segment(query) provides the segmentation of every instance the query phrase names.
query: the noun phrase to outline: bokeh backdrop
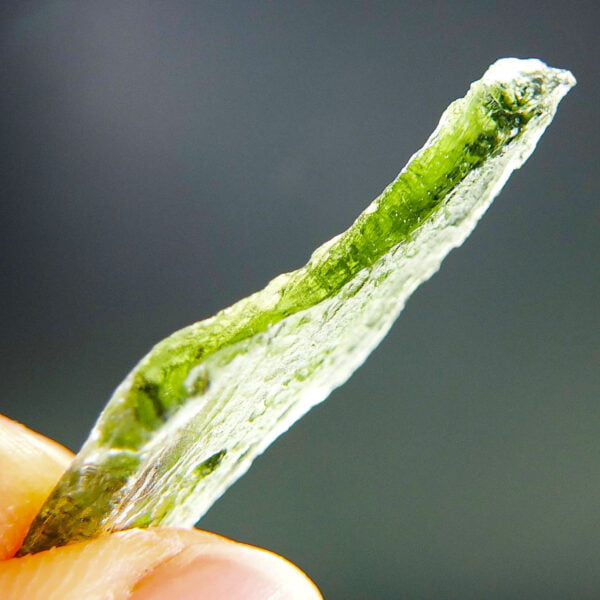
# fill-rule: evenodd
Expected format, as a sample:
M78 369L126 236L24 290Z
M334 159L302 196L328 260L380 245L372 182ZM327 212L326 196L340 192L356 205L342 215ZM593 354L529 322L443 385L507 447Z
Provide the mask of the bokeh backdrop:
M3 2L0 11L0 120L2 137L0 411L77 450L109 395L135 362L158 340L260 288L275 275L301 266L315 247L347 227L425 141L445 107L500 56L536 57L573 71L579 80L531 159L511 180L465 245L448 256L440 272L414 295L391 333L354 377L280 439L212 509L200 526L280 552L309 572L329 600L600 599L600 343L598 123L598 2L354 2L35 1Z

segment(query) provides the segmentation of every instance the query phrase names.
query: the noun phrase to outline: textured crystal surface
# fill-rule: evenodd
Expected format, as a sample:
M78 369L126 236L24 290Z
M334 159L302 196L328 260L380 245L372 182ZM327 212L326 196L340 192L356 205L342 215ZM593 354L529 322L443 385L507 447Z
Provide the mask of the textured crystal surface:
M317 249L305 267L276 278L266 288L207 319L183 329L156 345L119 386L78 456L35 520L20 553L37 551L119 529L160 525L192 526L267 446L305 413L347 379L384 337L416 286L428 279L451 249L463 243L511 173L527 159L554 115L559 101L576 82L568 71L550 68L539 60L502 59L490 67L482 79L472 84L466 96L450 105L428 142L347 231Z

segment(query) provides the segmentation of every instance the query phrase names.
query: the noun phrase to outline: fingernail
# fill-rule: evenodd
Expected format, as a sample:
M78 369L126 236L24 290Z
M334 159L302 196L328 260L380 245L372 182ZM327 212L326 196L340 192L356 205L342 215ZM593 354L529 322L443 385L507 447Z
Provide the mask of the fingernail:
M129 600L163 600L167 599L186 600L321 600L321 596L312 582L297 568L280 557L256 548L228 542L221 549L216 547L197 549L189 548L160 565L141 581L136 586Z

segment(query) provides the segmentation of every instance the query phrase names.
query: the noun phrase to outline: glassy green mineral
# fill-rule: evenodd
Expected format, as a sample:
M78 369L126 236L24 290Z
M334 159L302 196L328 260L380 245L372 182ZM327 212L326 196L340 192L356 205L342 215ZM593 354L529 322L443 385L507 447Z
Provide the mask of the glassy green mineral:
M481 80L472 84L466 96L449 105L433 135L396 178L347 230L317 249L304 267L274 279L263 289L206 320L190 325L157 344L119 386L78 455L35 519L20 553L31 553L116 530L161 525L192 526L236 479L245 473L256 456L306 412L349 378L386 334L413 290L434 273L450 250L463 243L513 170L523 165L554 116L558 103L576 82L570 72L551 68L538 60L501 59L491 66Z

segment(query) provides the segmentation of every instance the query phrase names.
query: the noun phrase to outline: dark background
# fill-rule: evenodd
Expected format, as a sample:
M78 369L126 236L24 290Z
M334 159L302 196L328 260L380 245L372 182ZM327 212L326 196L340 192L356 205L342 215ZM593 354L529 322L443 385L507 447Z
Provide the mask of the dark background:
M187 2L3 2L0 27L0 116L2 141L1 368L0 411L77 450L114 387L156 340L262 287L273 276L302 265L315 247L346 228L424 142L444 109L499 56L537 57L573 71L579 82L560 107L557 118L522 171L516 173L464 247L453 252L437 275L414 295L392 332L356 375L279 440L206 516L201 526L279 552L306 569L329 600L600 599L600 330L598 160L598 2Z

